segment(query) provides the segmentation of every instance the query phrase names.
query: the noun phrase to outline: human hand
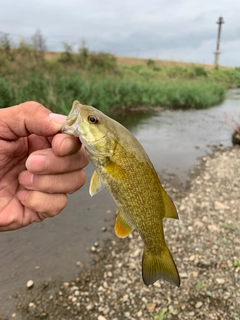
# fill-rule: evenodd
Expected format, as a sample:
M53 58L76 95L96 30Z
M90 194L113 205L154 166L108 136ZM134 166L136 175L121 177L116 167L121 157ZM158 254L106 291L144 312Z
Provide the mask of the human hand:
M79 139L69 135L58 133L64 122L66 117L53 114L47 109L37 102L27 102L16 106L4 109L0 109L0 231L5 231L14 230L28 225L34 222L39 222L48 217L52 217L58 214L67 204L67 193L73 193L83 185L86 179L85 173L82 169L87 165L89 161L84 149L81 145Z

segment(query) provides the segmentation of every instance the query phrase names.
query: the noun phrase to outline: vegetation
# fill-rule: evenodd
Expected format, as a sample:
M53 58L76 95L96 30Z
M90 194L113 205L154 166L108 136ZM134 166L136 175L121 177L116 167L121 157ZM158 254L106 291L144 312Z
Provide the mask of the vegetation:
M224 98L226 88L240 86L240 68L230 69L214 69L208 70L201 66L192 65L184 66L177 65L171 66L164 66L151 59L145 61L145 64L128 66L119 64L116 57L111 54L103 52L96 53L89 50L83 41L77 53L73 53L73 49L71 45L63 42L63 52L59 54L51 54L46 51L46 42L38 29L33 36L30 44L22 40L16 46L6 34L0 34L0 108L6 107L30 100L36 100L55 112L68 113L73 100L79 99L82 103L92 105L107 113L117 108L131 108L141 106L161 106L171 108L206 108L218 103Z

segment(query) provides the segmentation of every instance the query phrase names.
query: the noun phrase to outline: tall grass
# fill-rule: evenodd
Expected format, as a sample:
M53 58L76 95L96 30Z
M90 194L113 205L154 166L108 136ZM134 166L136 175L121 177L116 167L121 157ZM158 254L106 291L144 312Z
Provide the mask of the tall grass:
M36 100L55 111L67 114L73 100L78 99L83 103L92 105L98 108L104 112L109 112L115 108L130 108L140 106L159 106L179 108L207 108L219 102L224 98L225 90L221 85L202 81L184 81L180 82L166 81L158 81L154 80L145 82L141 79L121 78L110 76L104 78L98 77L94 79L84 79L79 74L63 75L53 75L50 80L46 75L37 73L31 73L29 77L23 81L6 80L0 77L0 107L6 107L29 100Z
M111 54L101 52L97 53L92 52L83 44L79 47L79 52L74 54L71 46L64 42L62 54L49 60L45 58L45 40L41 38L41 34L38 30L33 39L33 43L29 44L21 40L18 46L12 46L11 42L5 34L0 40L0 108L6 107L29 100L36 100L55 112L68 113L73 100L78 99L83 103L92 105L108 113L117 108L131 108L141 106L161 106L171 108L206 108L218 103L224 99L225 89L234 86L240 86L240 68L230 69L206 70L202 67L193 65L167 67L156 64L154 60L147 60L145 65L119 66L115 57Z

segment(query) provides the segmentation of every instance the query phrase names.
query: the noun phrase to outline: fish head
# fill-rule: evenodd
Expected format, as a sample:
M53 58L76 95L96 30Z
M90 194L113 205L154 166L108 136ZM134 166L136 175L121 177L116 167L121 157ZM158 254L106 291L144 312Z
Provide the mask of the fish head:
M114 138L108 128L108 117L100 111L93 107L85 105L83 105L78 101L74 101L71 110L61 131L78 137L81 141L90 155L98 155L107 156L112 154L114 147L115 143Z

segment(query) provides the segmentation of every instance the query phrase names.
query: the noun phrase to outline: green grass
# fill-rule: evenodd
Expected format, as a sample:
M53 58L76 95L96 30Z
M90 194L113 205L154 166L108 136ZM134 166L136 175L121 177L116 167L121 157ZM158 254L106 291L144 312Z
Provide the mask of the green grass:
M72 54L71 46L64 44L65 51L56 59L46 60L43 54L39 54L38 49L25 43L20 43L18 47L9 48L9 43L3 38L2 45L0 40L0 108L11 106L25 101L34 100L43 104L55 112L67 114L71 107L73 100L78 100L82 103L92 105L104 112L111 113L114 109L155 106L160 106L168 108L192 108L197 109L210 107L220 102L224 99L226 88L240 86L240 68L230 69L206 70L202 67L193 65L185 66L158 66L153 59L147 60L146 65L118 66L114 56L106 53L91 53L86 47L82 46L77 54Z
M113 76L108 76L104 78L99 77L87 79L76 73L64 75L53 74L50 79L48 74L34 72L23 79L19 77L8 79L0 76L0 107L6 107L29 100L35 100L54 110L55 112L68 113L73 100L79 99L81 103L95 106L104 112L109 112L116 108L131 108L139 106L162 106L170 108L192 108L196 109L209 107L224 99L225 89L219 84L201 81L184 81L180 82L167 80L163 81L150 80L146 82L142 79L128 77L124 78Z

